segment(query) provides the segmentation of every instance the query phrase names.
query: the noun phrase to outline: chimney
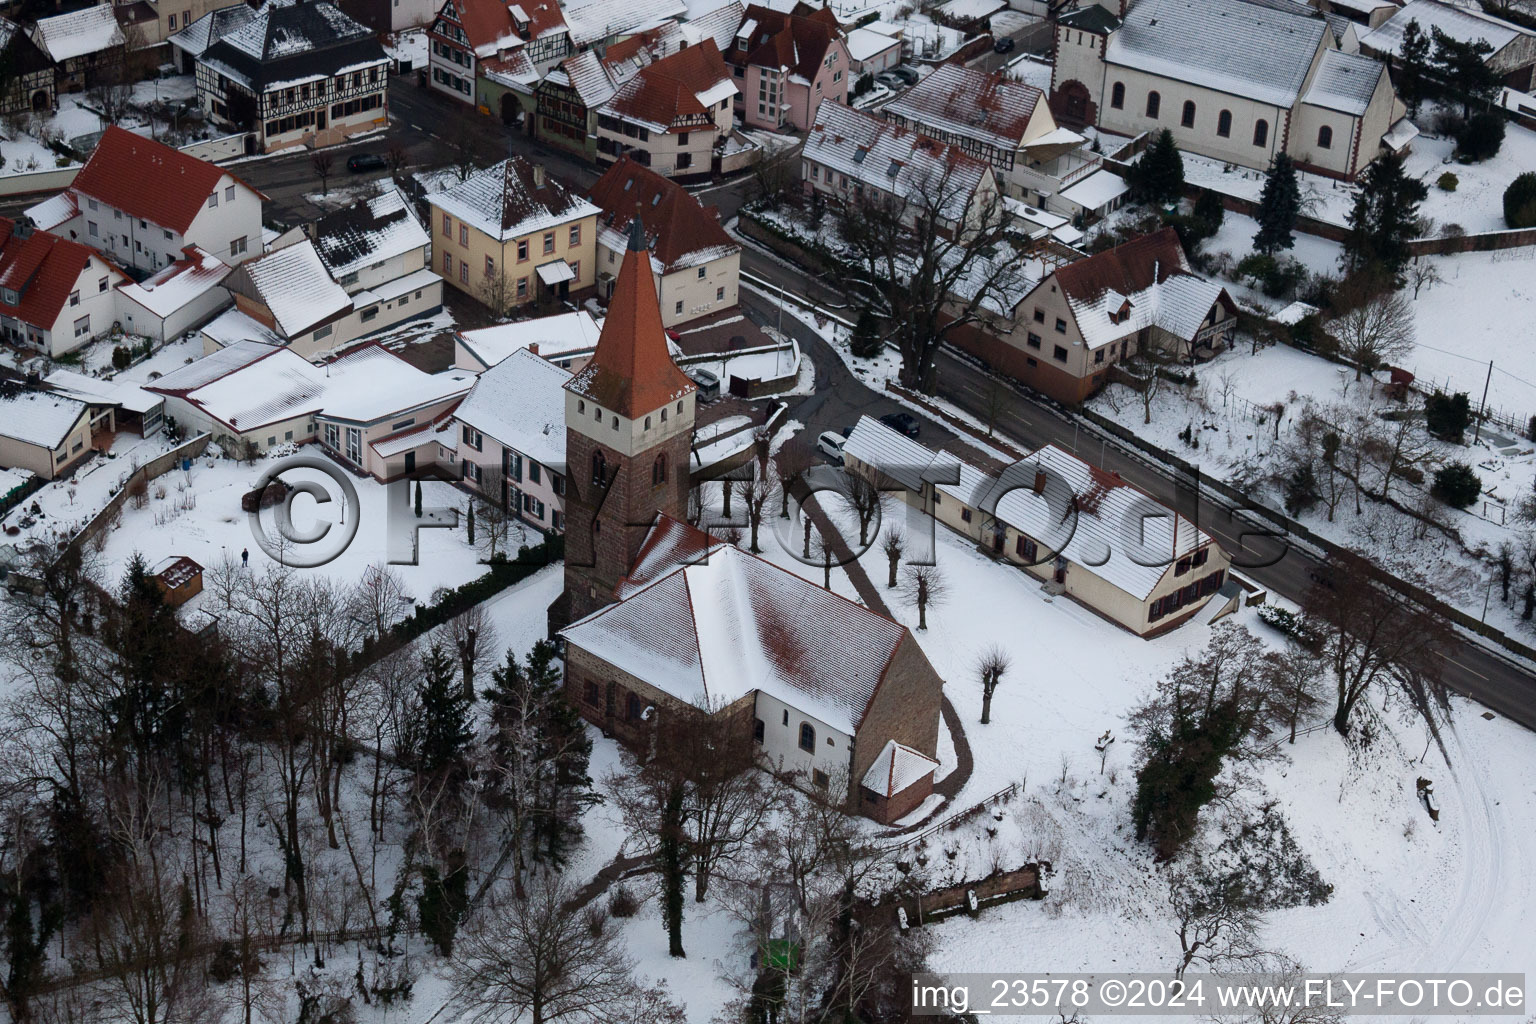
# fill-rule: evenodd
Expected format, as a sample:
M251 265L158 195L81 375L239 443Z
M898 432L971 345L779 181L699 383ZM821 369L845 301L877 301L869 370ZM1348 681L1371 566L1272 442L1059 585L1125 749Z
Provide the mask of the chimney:
M31 218L23 214L15 219L13 229L13 236L18 240L27 240L33 233L35 225Z
M1042 495L1045 488L1047 479L1046 474L1041 468L1037 467L1036 470L1033 485L1033 492L1037 495Z
M532 170L533 180L535 188L542 188L545 184L545 170L542 164L534 164Z
M539 342L533 342L528 344L527 348L530 353L535 355L539 355Z

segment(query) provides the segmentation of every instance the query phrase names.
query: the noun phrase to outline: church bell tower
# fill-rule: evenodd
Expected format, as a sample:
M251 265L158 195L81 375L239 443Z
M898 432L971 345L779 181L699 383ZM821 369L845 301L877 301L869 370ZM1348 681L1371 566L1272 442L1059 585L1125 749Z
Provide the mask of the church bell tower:
M663 326L644 228L638 209L631 223L630 238L595 352L589 363L565 385L567 488L565 498L565 592L551 611L552 626L559 627L579 619L613 601L616 587L627 574L658 512L685 520L689 489L689 462L695 418L695 385L672 360Z

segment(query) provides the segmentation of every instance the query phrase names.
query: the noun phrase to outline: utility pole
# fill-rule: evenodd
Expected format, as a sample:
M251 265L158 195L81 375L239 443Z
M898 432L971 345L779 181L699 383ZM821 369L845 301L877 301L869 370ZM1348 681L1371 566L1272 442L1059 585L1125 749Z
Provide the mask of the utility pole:
M1487 375L1485 379L1485 387L1482 400L1482 408L1475 429L1475 442L1480 441L1480 434L1481 422L1486 415L1488 390L1491 382L1491 374L1493 367L1493 361L1490 359Z

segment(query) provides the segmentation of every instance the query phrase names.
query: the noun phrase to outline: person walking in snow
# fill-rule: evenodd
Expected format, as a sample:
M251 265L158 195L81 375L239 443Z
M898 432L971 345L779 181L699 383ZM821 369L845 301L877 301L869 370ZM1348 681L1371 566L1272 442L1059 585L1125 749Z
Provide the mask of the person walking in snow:
M249 554L248 548L243 548L241 554L243 568L248 568Z

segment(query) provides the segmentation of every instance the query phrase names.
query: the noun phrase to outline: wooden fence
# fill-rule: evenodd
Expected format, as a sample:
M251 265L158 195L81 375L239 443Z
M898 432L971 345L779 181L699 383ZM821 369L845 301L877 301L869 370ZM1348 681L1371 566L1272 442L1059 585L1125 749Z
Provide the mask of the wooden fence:
M212 436L205 433L195 437L143 464L126 477L121 487L113 494L104 507L61 547L60 554L71 551L78 551L82 546L115 521L136 482L142 480L145 484L178 466L185 459L196 458L206 450Z

